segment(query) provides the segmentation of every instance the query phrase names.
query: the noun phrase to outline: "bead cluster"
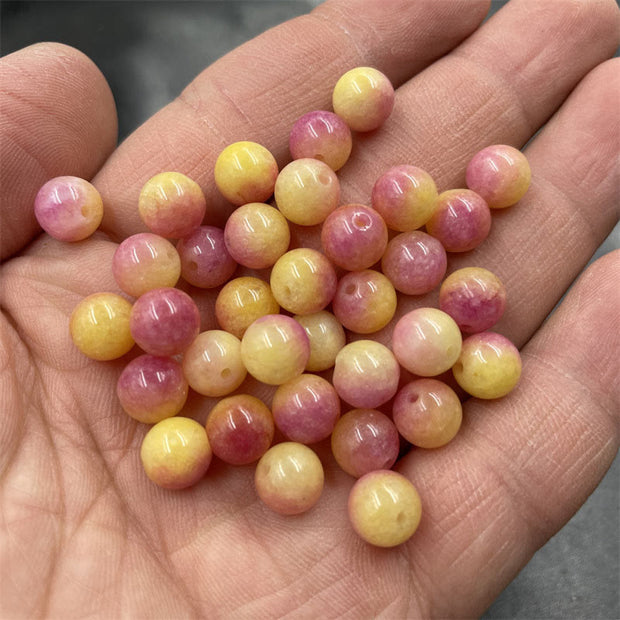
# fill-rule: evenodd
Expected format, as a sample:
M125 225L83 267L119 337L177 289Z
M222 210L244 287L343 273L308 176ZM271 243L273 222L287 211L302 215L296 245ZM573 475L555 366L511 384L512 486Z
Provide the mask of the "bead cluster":
M137 299L133 304L113 292L91 295L78 304L71 317L70 333L78 349L95 360L109 360L123 356L137 343L145 353L129 362L118 379L117 394L124 411L140 422L154 425L142 440L141 457L147 476L160 486L174 490L194 484L205 474L213 455L233 466L258 462L255 475L256 492L264 503L280 514L297 514L311 508L321 496L324 480L322 462L308 445L330 438L334 458L344 471L359 479L351 490L348 508L353 529L369 543L387 547L405 542L420 522L421 505L417 490L405 477L391 470L401 450L401 439L426 450L445 445L458 433L462 418L461 402L453 389L435 377L452 369L455 380L471 396L490 399L506 395L519 381L521 366L518 350L504 336L490 331L505 311L506 291L498 276L481 267L462 268L445 278L448 252L467 252L483 242L491 228L491 209L511 206L523 196L531 180L528 162L518 150L506 145L489 146L473 156L466 170L467 188L438 192L430 174L414 165L396 165L377 179L368 204L341 204L337 172L350 157L353 131L374 131L390 116L395 93L388 79L374 68L358 67L345 74L334 87L333 111L308 112L294 124L288 140L293 161L278 171L276 160L264 146L248 141L232 143L219 154L214 171L215 183L222 195L236 207L223 229L201 225L208 206L199 185L179 172L164 172L146 181L137 208L150 232L133 235L118 245L111 269L121 291ZM81 178L59 177L42 186L34 210L44 230L61 239L74 242L93 232L101 221L102 203L96 189ZM370 339L347 341L345 329L357 334L372 334L390 324L397 309L397 293L422 296L442 283L438 308L418 308L402 316L393 329L391 348ZM194 287L220 288L214 308L219 329L200 332L200 313L193 299L175 286L181 276ZM209 413L205 426L180 415L190 390L219 400ZM290 248L289 222L303 226L321 225L322 252L306 247ZM277 386L270 406L252 396L239 392L248 373L262 383ZM271 269L269 281L253 276L233 277L239 264L248 269ZM402 387L401 367L418 376ZM392 400L391 416L378 410ZM286 441L271 446L277 431ZM341 416L341 400L353 408ZM275 206L265 203L273 194Z

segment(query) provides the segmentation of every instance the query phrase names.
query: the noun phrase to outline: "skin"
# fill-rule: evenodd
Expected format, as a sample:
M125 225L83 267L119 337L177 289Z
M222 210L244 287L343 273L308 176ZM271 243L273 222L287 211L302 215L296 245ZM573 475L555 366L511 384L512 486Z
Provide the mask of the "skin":
M102 76L82 54L57 44L37 45L2 59L0 80L8 99L2 122L1 219L3 264L0 279L0 402L4 403L0 438L0 612L1 616L206 617L241 615L247 617L471 617L480 615L539 547L565 523L597 485L617 453L619 399L617 306L609 303L620 275L618 252L605 256L586 271L548 322L543 321L617 220L618 63L608 60L618 44L619 12L612 0L549 3L515 0L478 29L489 5L485 1L392 3L351 0L326 2L309 15L272 30L214 64L115 151L116 121L112 98ZM446 449L409 453L395 467L416 485L425 508L420 526L408 544L388 552L365 545L346 524L347 494L353 482L320 447L327 483L317 507L292 521L267 511L252 491L253 470L213 464L204 482L184 492L159 490L140 470L139 450L146 428L123 414L113 392L123 362L95 363L78 354L67 336L67 321L76 302L91 292L117 289L106 269L118 241L143 229L135 204L144 181L161 170L196 170L199 183L223 218L228 211L210 181L217 152L241 134L264 144L285 164L289 129L303 112L328 107L332 85L350 66L373 63L398 87L394 115L374 134L356 138L355 154L340 174L344 202L365 201L380 170L413 154L442 188L462 186L466 161L483 146L504 141L521 147L548 120L526 151L533 171L532 187L518 206L496 215L490 239L466 257L451 257L450 270L474 263L491 269L508 285L511 303L497 329L523 347L523 377L518 389L500 402L465 402L463 428ZM42 236L31 213L34 195L48 177L66 173L91 178L106 202L103 231L76 247ZM199 297L205 324L215 297L207 292ZM431 298L401 300L397 317ZM204 412L191 404L185 414L204 422ZM262 121L275 107L283 112L268 125ZM386 343L391 326L373 336ZM256 98L247 89L261 79ZM311 230L303 241L317 248Z

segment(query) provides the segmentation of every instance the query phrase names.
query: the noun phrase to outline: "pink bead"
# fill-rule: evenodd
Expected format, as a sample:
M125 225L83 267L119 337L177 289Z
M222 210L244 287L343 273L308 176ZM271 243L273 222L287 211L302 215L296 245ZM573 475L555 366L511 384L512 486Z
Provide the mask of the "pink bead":
M200 315L196 305L189 295L175 288L162 288L149 291L136 300L133 306L130 319L131 334L136 342L143 350L152 355L166 356L173 355L183 352L191 343L198 334L200 326Z

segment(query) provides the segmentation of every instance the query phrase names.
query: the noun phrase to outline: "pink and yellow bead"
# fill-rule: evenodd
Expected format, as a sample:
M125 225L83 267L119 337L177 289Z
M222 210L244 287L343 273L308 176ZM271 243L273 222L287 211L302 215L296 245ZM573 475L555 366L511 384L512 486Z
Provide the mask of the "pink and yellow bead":
M312 372L324 371L333 367L338 353L346 344L346 336L342 325L332 313L324 310L316 313L294 316L295 320L304 328L309 339L310 347L310 356L306 365L306 370Z

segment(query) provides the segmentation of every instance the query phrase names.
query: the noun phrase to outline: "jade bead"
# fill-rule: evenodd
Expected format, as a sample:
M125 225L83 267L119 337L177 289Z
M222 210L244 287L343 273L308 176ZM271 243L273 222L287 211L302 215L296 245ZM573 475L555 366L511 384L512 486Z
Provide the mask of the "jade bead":
M324 310L319 312L302 316L298 315L294 317L305 330L310 342L310 355L306 367L306 371L319 372L333 367L338 353L346 344L346 334L341 324L332 313Z

